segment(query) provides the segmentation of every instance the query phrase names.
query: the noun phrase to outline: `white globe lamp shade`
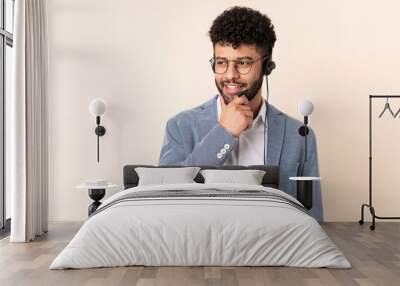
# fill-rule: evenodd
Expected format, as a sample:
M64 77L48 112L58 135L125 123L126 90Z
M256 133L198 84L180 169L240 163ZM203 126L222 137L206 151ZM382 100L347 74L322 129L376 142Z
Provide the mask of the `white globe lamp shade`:
M313 111L314 107L311 101L307 100L302 100L304 101L301 101L298 107L298 110L301 115L305 116L309 116Z
M94 116L101 116L106 112L107 106L104 100L100 98L96 98L91 101L89 105L89 109L90 113Z

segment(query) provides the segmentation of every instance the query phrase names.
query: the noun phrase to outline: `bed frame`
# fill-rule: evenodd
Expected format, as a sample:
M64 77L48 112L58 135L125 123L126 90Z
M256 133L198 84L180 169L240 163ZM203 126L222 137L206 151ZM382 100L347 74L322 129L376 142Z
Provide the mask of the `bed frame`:
M251 166L234 166L197 166L203 169L210 169L233 170L239 170L254 169L267 171L263 178L262 183L263 186L270 187L278 189L279 183L279 170L278 166L253 165ZM188 167L186 166L172 166L174 165L166 166L142 165L125 165L123 169L123 179L124 189L135 187L138 185L139 177L134 169L137 167L161 168L182 167ZM200 173L198 173L194 180L198 183L204 183L204 179Z

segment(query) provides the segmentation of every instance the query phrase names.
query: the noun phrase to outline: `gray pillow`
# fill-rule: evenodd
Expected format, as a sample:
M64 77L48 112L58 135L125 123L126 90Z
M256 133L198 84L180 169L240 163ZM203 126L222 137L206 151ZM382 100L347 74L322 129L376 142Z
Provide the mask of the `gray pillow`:
M195 178L200 169L199 167L190 167L168 168L154 168L138 167L134 169L138 175L139 179L138 186L154 185L175 184L192 183L196 183L193 179Z
M204 177L205 183L231 183L244 184L257 185L261 185L264 176L266 172L262 170L222 170L210 169L200 170L201 175Z

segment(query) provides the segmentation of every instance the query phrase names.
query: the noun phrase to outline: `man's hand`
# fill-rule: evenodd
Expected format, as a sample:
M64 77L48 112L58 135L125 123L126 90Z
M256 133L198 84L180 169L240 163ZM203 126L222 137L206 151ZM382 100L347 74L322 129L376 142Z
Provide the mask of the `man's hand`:
M222 97L221 102L222 108L220 118L220 124L231 134L235 137L239 137L240 134L248 128L252 126L253 118L253 113L249 105L249 102L245 95L239 97L235 95L233 100L227 105L226 104Z

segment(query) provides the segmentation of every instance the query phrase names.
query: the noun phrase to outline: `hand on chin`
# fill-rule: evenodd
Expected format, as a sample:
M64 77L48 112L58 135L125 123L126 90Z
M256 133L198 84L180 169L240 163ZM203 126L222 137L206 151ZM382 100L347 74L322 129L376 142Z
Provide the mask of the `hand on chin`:
M241 92L237 92L235 93L231 94L233 93L227 94L228 93L223 93L223 95L222 95L224 99L226 104L228 104Z

